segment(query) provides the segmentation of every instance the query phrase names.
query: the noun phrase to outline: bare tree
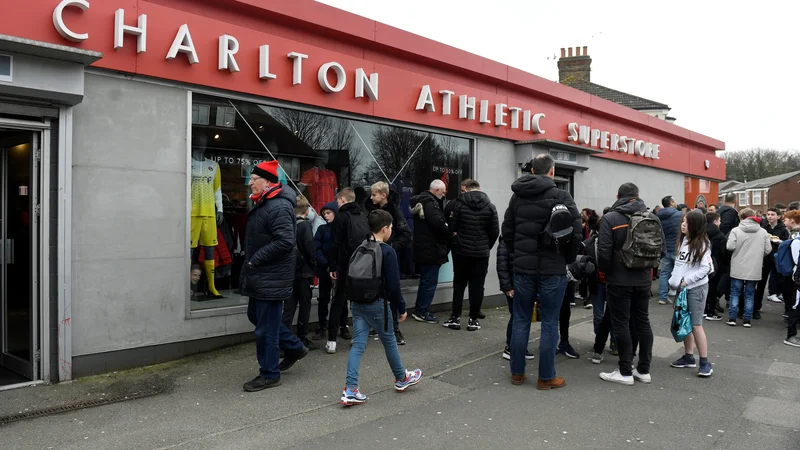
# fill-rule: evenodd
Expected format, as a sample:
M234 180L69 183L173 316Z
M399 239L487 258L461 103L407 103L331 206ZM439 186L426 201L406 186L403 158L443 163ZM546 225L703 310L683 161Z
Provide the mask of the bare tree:
M738 151L722 152L720 156L726 160L726 174L728 180L747 181L769 177L792 171L800 170L800 152L794 150L784 151L772 149L754 148L746 150Z

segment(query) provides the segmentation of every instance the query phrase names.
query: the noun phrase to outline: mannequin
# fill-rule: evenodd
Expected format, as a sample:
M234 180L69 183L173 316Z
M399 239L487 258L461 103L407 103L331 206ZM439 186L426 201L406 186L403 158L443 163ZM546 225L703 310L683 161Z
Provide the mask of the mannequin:
M217 234L217 224L223 221L223 210L220 167L216 162L206 158L205 153L208 139L206 135L196 132L192 137L192 173L191 196L192 203L191 216L191 247L193 251L193 261L198 261L198 246L203 248L204 254L204 267L210 296L217 299L224 298L215 288L215 267L214 248L218 245Z

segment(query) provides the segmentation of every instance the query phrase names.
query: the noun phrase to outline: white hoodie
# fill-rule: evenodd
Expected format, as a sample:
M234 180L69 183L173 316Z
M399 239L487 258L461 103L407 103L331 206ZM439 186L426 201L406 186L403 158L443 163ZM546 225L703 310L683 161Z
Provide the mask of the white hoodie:
M707 246L699 263L693 263L690 258L689 251L688 239L684 238L679 251L676 257L675 265L669 280L669 284L671 288L676 289L680 286L682 280L687 283L687 288L691 289L708 283L708 275L711 273L713 264L711 254L710 245Z

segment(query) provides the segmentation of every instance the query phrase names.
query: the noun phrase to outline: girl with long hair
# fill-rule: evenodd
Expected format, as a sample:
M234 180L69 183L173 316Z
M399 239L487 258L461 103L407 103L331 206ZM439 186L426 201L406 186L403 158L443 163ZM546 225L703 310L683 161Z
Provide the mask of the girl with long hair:
M706 217L700 211L691 211L683 217L681 224L676 255L675 267L669 280L669 286L676 290L685 289L687 294L687 301L692 323L692 333L684 339L685 354L670 365L677 368L696 368L697 364L694 357L694 348L696 344L700 357L700 365L697 376L708 377L714 372L708 360L708 343L703 326L706 299L708 291L709 276L713 269L710 243L706 233Z

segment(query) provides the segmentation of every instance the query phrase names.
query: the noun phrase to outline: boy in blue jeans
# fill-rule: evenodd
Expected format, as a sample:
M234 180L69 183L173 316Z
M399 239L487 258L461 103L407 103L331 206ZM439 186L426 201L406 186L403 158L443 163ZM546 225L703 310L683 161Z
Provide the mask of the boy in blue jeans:
M381 273L384 292L376 301L369 303L351 302L351 311L353 316L354 330L353 344L349 355L345 388L341 398L341 404L345 406L359 405L367 402L367 397L358 390L358 374L361 358L366 346L367 339L370 328L376 330L395 378L395 391L402 392L421 381L422 371L418 369L411 371L406 370L400 358L391 315L393 309L399 313L398 321L402 323L407 317L405 302L401 292L399 265L395 251L385 243L392 236L392 214L382 210L375 210L368 215L368 223L374 238L380 245L382 254ZM386 307L384 300L387 296L392 308Z

